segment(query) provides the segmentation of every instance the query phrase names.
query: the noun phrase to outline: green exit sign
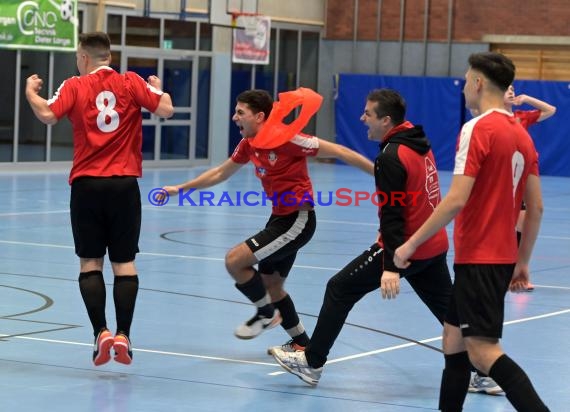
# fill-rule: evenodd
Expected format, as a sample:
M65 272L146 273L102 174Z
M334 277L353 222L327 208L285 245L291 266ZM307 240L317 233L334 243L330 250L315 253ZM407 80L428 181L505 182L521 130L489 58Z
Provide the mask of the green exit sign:
M164 40L163 43L163 48L166 49L172 49L173 44L172 40Z

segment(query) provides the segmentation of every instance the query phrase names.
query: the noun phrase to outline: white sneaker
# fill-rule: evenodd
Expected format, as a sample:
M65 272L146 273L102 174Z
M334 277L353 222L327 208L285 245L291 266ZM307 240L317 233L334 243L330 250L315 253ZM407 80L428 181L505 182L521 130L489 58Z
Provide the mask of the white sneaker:
M258 336L264 331L275 327L279 325L282 321L281 314L280 316L279 310L275 309L272 317L270 318L262 317L257 314L253 317L243 324L237 327L234 333L235 336L240 339L252 339Z
M472 393L484 393L490 395L498 395L504 392L502 389L491 377L487 377L481 376L476 373L473 373L470 382L469 386L468 391Z
M324 367L316 368L312 368L308 363L304 351L286 352L278 348L274 348L272 354L276 361L287 371L297 376L306 383L313 386L317 385L321 376Z

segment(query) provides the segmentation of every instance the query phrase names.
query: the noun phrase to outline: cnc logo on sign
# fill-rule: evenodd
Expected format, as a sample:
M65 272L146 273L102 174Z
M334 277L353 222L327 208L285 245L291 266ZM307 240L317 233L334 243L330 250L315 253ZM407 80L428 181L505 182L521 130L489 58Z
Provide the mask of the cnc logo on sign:
M0 0L0 48L75 52L77 47L79 22L77 15L77 0Z
M56 26L59 20L68 21L76 25L76 20L73 11L73 4L72 0L62 0L59 4L54 0L49 0L49 4L52 6L52 10L45 10L41 9L38 3L30 0L21 3L17 10L18 23L20 32L25 35L44 34L55 35L56 31Z

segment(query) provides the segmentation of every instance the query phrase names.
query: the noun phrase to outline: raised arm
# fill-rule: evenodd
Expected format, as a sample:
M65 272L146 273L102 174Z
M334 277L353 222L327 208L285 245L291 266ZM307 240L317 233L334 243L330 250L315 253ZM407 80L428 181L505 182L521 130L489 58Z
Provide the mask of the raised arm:
M342 145L330 142L319 138L319 146L318 157L334 157L360 169L369 174L374 176L374 165L372 161L360 154Z
M43 123L53 125L59 121L49 106L46 99L42 98L39 94L43 84L43 81L36 73L27 78L25 91L26 97L36 117Z
M197 177L182 184L174 186L165 186L162 188L171 195L179 193L180 189L186 190L191 189L200 189L213 186L226 180L241 168L243 164L234 162L231 158L225 161L221 164L206 171Z
M154 112L154 114L160 117L166 118L170 118L173 114L174 110L172 102L171 97L168 93L164 92L163 93L160 99L159 104L157 108ZM147 80L149 85L161 91L161 83L160 79L156 76L150 75Z
M538 122L545 120L554 115L556 111L556 107L536 98L529 96L525 94L521 94L513 97L513 104L519 106L517 105L527 104L541 111L538 120Z

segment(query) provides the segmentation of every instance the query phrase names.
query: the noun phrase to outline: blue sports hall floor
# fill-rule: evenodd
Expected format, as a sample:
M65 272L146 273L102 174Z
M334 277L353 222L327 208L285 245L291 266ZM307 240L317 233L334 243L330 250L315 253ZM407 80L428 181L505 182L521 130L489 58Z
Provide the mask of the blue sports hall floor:
M134 348L134 362L129 367L113 362L97 368L91 364L92 332L78 289L78 261L74 253L69 218L69 189L66 172L0 173L0 409L6 411L242 411L431 411L436 410L443 358L440 352L441 328L404 280L402 292L395 301L382 300L379 293L371 293L355 306L332 351L318 387L312 388L285 372L265 353L268 346L284 343L289 336L279 327L247 342L234 338L233 329L253 314L253 309L235 288L223 265L226 250L262 228L270 211L268 206L231 205L227 200L219 205L177 205L176 198L163 207L152 206L147 197L154 187L180 183L199 174L204 168L184 169L149 169L140 181L143 203L143 223L137 264L141 287L131 334ZM535 292L507 295L503 346L525 370L552 411L570 411L570 178L542 177L545 212L531 267ZM376 239L377 207L363 199L358 206L317 206L317 231L311 242L301 250L286 285L309 332L313 330L327 280ZM323 193L322 203L326 203L328 192L343 189L373 193L373 178L345 165L310 163L315 190ZM238 192L260 191L259 183L247 165L228 181L210 190L217 204L225 191L236 204ZM464 411L513 411L505 397L468 394ZM106 267L108 326L115 329L110 266ZM444 194L450 182L450 172L440 173Z

